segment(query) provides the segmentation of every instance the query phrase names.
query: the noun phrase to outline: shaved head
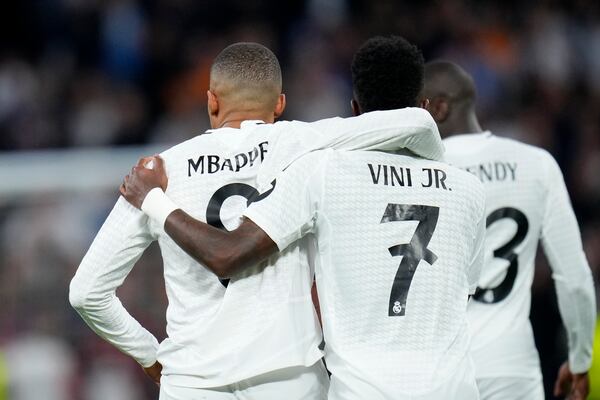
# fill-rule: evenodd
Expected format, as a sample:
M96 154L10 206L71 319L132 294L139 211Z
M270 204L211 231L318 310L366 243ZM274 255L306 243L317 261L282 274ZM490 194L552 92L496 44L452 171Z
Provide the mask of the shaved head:
M443 136L459 133L477 132L481 130L475 112L476 89L472 77L462 68L458 65L447 61L434 61L425 64L425 82L421 97L430 100L429 110L438 125L440 132Z
M221 101L225 101L229 106L239 109L266 109L273 108L277 102L282 89L282 75L278 60L271 50L260 44L242 42L233 44L227 47L215 58L210 71L210 89Z
M433 61L425 65L425 83L423 92L426 97L431 98L442 96L446 97L452 102L467 102L474 105L476 95L476 91L474 81L466 71L456 64L446 61Z

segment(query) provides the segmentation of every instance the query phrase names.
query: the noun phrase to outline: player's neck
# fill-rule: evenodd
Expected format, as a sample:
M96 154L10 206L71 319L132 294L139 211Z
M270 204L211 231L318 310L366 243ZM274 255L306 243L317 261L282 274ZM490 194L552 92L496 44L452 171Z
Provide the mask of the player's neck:
M449 121L440 131L443 137L447 137L459 134L474 133L479 133L483 131L476 116L473 112L468 114L460 117L453 121Z
M240 129L242 121L253 120L258 120L262 121L266 123L274 123L274 117L273 113L260 112L256 111L257 112L246 112L234 113L234 112L226 114L221 120L216 123L216 128L222 128L226 127Z

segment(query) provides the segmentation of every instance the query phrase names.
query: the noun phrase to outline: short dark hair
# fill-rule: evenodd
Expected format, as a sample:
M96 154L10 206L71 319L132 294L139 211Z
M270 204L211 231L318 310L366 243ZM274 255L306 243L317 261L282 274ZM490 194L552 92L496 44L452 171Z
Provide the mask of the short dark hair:
M273 52L261 44L248 42L241 42L230 45L220 52L214 60L211 69L211 76L217 75L248 85L270 85L277 86L281 91L282 79L281 69L278 60Z
M421 50L400 36L391 36L387 37L377 36L366 41L354 55L351 68L354 93L362 112L403 108L417 105L418 98L424 84L424 59Z

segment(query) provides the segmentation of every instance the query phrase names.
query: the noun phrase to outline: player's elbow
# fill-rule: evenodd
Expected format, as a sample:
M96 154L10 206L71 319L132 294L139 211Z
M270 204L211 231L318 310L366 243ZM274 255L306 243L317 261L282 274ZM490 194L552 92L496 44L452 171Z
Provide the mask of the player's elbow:
M80 286L77 281L77 276L71 282L69 288L69 301L71 305L75 310L79 311L83 311L88 305L89 299L86 293L86 291L82 290Z
M69 302L74 309L80 313L92 312L105 306L105 301L99 293L94 294L93 290L86 285L76 276L72 280L69 287Z

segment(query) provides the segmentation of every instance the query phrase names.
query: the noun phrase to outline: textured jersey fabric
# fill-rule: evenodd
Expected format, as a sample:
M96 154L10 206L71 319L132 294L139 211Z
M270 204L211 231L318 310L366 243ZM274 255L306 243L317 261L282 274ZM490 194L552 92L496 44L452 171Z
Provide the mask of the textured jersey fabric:
M70 301L86 321L97 333L145 367L159 359L172 384L193 387L211 387L224 385L279 368L298 365L312 365L322 356L318 348L321 338L310 296L312 272L308 267L304 247L299 245L231 280L227 288L207 269L193 260L166 235L163 229L121 198L114 207L83 260L71 283ZM267 195L273 177L299 155L325 146L339 146L348 148L407 147L416 153L438 158L443 154L443 147L433 120L425 110L411 108L367 114L351 119L334 118L311 124L294 121L265 124L255 121L245 121L239 129L225 128L209 131L162 153L169 179L167 195L186 212L198 219L226 229L238 227L241 214L251 201ZM164 277L168 299L167 320L167 338L161 344L124 309L115 293L146 247L158 239L164 263ZM263 164L264 192L257 190L257 174Z
M541 373L529 318L535 255L540 239L553 272L561 314L568 332L570 368L574 372L584 372L590 367L594 325L596 313L593 283L589 267L582 249L580 234L560 169L551 155L544 150L509 139L496 137L489 132L456 136L445 140L447 161L476 175L485 186L487 215L486 262L482 272L478 291L469 307L469 317L473 338L473 351L478 377L538 377Z
M316 277L326 344L326 361L339 390L350 387L357 380L388 394L386 398L427 393L438 387L451 377L467 355L469 340L466 318L468 292L475 289L482 263L484 228L484 193L480 183L471 175L448 165L404 155L362 151L353 152L326 150L310 154L299 160L278 177L275 190L268 198L252 204L244 214L263 229L282 250L306 234L314 234L317 242ZM358 392L349 398L366 398Z

